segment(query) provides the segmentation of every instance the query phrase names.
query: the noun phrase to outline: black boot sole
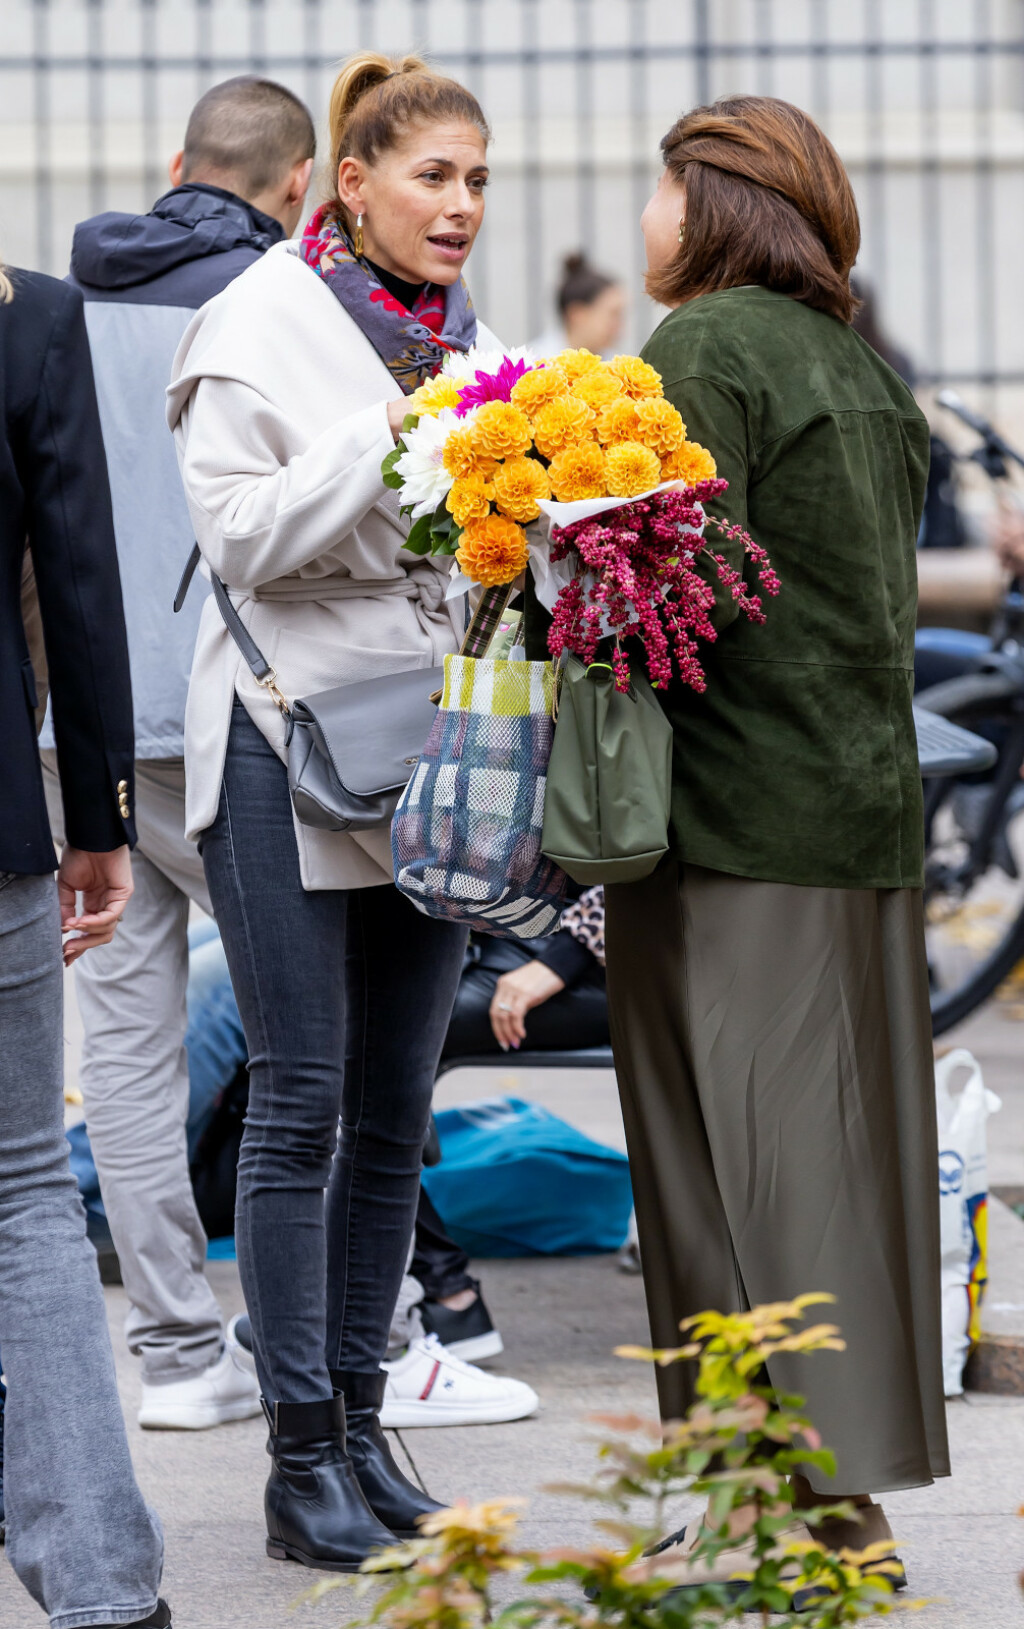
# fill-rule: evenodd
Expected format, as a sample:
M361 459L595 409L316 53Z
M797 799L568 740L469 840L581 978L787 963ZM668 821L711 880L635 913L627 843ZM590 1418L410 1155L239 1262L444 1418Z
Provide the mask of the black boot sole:
M308 1555L292 1546L269 1538L266 1542L266 1554L272 1559L284 1561L292 1561L312 1569L343 1573L358 1573L362 1563L357 1561L347 1562L333 1561Z

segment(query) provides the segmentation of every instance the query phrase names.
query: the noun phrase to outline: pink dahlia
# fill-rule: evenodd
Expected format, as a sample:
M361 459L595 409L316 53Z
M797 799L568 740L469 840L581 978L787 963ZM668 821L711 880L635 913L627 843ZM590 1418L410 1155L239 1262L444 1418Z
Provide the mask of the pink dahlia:
M526 361L522 358L515 362L506 357L496 373L475 372L475 383L460 384L460 402L455 411L458 417L464 416L473 408L493 400L510 401L513 388L520 378L528 371Z

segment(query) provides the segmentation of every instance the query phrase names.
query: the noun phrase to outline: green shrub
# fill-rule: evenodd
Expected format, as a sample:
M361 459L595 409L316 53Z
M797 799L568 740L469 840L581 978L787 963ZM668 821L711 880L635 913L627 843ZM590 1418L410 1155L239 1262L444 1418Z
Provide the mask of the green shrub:
M790 1542L785 1531L795 1518L790 1477L807 1466L833 1476L835 1465L795 1396L780 1396L767 1382L765 1366L774 1353L843 1349L835 1325L802 1326L807 1308L830 1298L812 1295L738 1314L703 1313L681 1326L687 1344L670 1352L622 1348L618 1355L660 1363L695 1362L697 1399L683 1420L668 1428L636 1417L597 1417L607 1435L599 1450L600 1464L592 1485L555 1490L591 1501L605 1514L595 1525L602 1541L590 1549L537 1553L518 1548L515 1502L461 1503L423 1522L423 1537L369 1560L357 1587L364 1592L374 1583L380 1591L360 1621L399 1629L643 1629L710 1629L751 1614L807 1629L832 1629L897 1609L885 1546L835 1555L814 1542ZM680 1550L651 1553L666 1536L665 1505L682 1494L705 1496L709 1508L697 1551L711 1561L736 1543L737 1524L753 1539L753 1553L742 1583L679 1589ZM512 1573L524 1592L512 1605L495 1605L494 1583ZM835 1504L798 1514L817 1525L825 1514L855 1516L854 1508ZM654 1514L639 1524L633 1513L640 1501ZM332 1579L312 1592L316 1598L339 1585Z

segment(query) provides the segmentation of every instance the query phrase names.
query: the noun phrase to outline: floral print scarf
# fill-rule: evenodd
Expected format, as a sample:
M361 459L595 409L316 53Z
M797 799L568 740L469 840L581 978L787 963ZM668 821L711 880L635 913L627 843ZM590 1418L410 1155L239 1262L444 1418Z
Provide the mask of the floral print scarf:
M323 205L311 216L301 240L300 255L323 280L370 341L404 393L411 394L438 371L447 352L468 350L476 341L476 315L463 279L447 288L427 283L410 310L384 288L366 262L356 256L352 242L330 205Z

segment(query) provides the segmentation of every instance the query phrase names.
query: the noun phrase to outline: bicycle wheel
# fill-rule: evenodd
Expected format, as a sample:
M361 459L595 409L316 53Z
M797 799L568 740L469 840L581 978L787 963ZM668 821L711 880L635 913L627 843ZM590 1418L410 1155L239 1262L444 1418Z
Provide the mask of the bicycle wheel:
M998 740L1000 757L990 776L927 782L925 788L926 856L925 905L933 1032L938 1036L968 1016L995 992L1024 956L1024 786L1019 775L1024 758L1024 697L1013 677L998 673L973 673L931 688L916 698L918 705L971 729L983 729Z

